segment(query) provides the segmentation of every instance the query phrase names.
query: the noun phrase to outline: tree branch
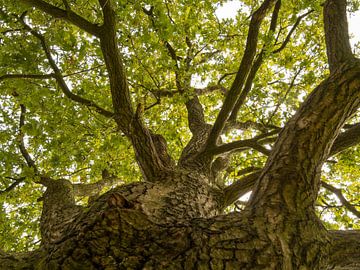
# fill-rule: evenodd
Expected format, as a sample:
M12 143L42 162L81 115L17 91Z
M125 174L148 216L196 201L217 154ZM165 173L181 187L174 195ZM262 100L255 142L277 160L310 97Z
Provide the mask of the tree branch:
M24 135L22 131L22 129L25 123L25 121L26 107L22 104L20 104L21 111L20 115L19 126L19 134L18 138L19 142L19 147L20 151L26 162L29 168L32 168L37 175L39 172L37 168L33 159L32 159L25 146L24 140L23 139Z
M337 72L332 74L318 86L312 92L301 105L297 112L287 123L276 142L265 166L265 171L259 179L248 207L266 207L271 202L282 207L288 206L290 211L302 211L308 207L313 207L319 189L319 174L322 164L327 159L333 143L347 119L351 117L360 105L360 63L356 61L350 61L343 64ZM280 193L284 191L284 187L294 200L285 202L281 197L280 201L275 201ZM308 192L306 197L302 196L303 192ZM285 164L287 169L283 170Z
M72 100L76 102L93 108L99 113L108 118L113 118L113 113L102 108L92 101L81 97L71 92L64 79L59 68L58 67L50 52L50 50L45 40L44 36L33 30L30 26L26 24L21 17L21 21L25 28L27 30L35 37L40 41L43 50L50 65L54 72L53 76L56 80L61 89L65 96Z
M330 238L332 245L332 247L329 253L330 257L330 263L334 268L331 269L338 270L355 270L360 269L360 230L354 230L342 231L329 231Z
M332 146L329 156L332 156L342 151L347 149L360 143L360 123L357 123L350 128L343 132L339 134L334 143Z
M66 10L61 9L46 2L41 0L21 0L21 1L46 13L52 16L52 17L62 19L71 23L75 25L86 32L95 36L99 36L100 34L100 27L88 21L82 17L70 10L69 6L66 7Z
M252 87L253 81L263 61L263 57L269 44L264 44L262 49L261 51L256 58L252 66L248 76L246 80L244 88L242 90L238 100L237 101L234 108L231 113L229 119L230 123L236 121L237 115L241 107L244 103L248 94L250 91ZM275 32L277 23L278 16L281 6L281 0L278 0L275 5L272 15L269 31L269 35Z
M103 179L95 183L85 184L73 184L74 190L74 195L82 197L87 196L92 196L100 193L103 189L103 188L111 186L123 182L123 181L115 177L107 176L109 177L103 177Z
M190 91L193 91L195 95L199 96L208 94L209 93L216 91L220 91L221 93L226 94L227 93L227 89L224 86L220 85L213 85L202 88L190 88ZM176 95L177 94L184 94L178 90L168 90L164 89L166 90L148 90L151 92L157 97L172 97Z
M354 59L354 57L351 50L351 46L349 40L348 27L346 9L346 0L327 0L324 5L323 14L324 12L324 23L325 37L327 52L329 67L331 72L332 72L343 63L347 60Z
M0 82L4 80L11 79L15 79L19 78L24 79L42 79L40 80L46 79L50 79L55 78L55 74L51 73L52 74L7 74L0 76Z
M321 183L322 186L336 195L340 201L343 206L344 206L357 217L360 218L360 211L357 210L356 207L351 204L344 196L341 189L339 189L323 181Z
M203 109L201 104L197 96L194 96L194 97L190 99L185 103L188 113L188 121L190 130L194 135L196 134L203 129L206 124Z
M8 178L15 180L13 183L3 190L0 190L0 195L4 194L5 193L10 192L12 190L25 180L25 177L21 177L17 179L9 178L11 177L5 177Z
M253 129L258 130L264 133L270 129L271 130L277 130L279 133L281 130L281 128L274 125L265 124L263 123L259 123L249 120L248 120L244 122L233 121L229 121L226 125L224 129L224 131L228 131L234 129L246 130L247 129Z
M224 195L226 202L229 203L224 206L228 206L240 197L251 190L261 172L262 168L259 168L258 171L242 178L237 181L224 189ZM335 155L341 151L360 143L360 122L339 135L335 141L330 151L329 156ZM350 207L349 211L353 212L357 217L359 215L359 211L347 201L343 195L342 196L341 190L337 190L337 189L324 182L321 182L322 185L336 195L336 192L340 194L343 198L338 197L345 207L347 203ZM249 172L245 170L245 173ZM354 212L351 210L355 210Z
M150 181L154 181L163 170L173 166L173 162L166 149L166 142L160 135L154 134L146 128L142 122L143 104L139 104L135 113L132 106L129 91L125 69L121 55L118 47L116 33L116 18L112 0L99 0L103 13L103 24L100 37L100 43L106 66L108 70L112 100L115 114L114 115L115 120L120 129L129 137L135 150L136 158L145 178Z
M224 102L211 131L207 143L207 148L211 148L215 146L218 138L220 135L231 112L232 112L241 92L244 83L248 75L254 59L256 53L256 49L258 41L258 37L260 26L268 11L277 0L265 0L261 6L253 14L250 22L248 34L245 51L239 68L237 74Z
M270 150L267 149L261 146L258 141L276 134L280 131L279 130L275 130L270 132L259 135L251 139L243 140L236 141L214 147L207 150L207 153L211 155L217 155L238 149L243 148L252 148L266 155L270 155Z
M284 41L279 48L273 51L273 53L278 53L284 49L290 40L293 33L296 29L300 23L303 18L304 18L313 12L314 12L314 10L310 10L304 14L299 16L296 21L292 28L290 30Z
M291 80L290 84L289 84L287 89L283 97L280 99L275 108L268 118L267 123L270 123L272 119L277 112L281 104L283 104L288 95L294 86L297 78L301 71L302 71L303 67L300 67L299 70L296 71L295 74Z
M236 201L242 196L251 191L256 181L261 174L261 170L255 172L241 178L235 182L228 186L223 190L224 194L224 208L230 205Z
M108 70L109 74L110 86L113 104L113 108L116 116L115 119L125 133L129 133L129 127L127 126L131 121L134 115L134 111L131 104L125 70L123 62L117 45L116 36L116 24L115 13L112 6L112 1L108 0L99 0L103 13L103 23L101 31L100 42L106 66Z
M253 81L257 73L263 62L263 58L269 44L265 44L260 52L256 58L256 59L252 66L247 79L245 85L237 102L229 118L230 122L236 121L237 115L241 107L244 103L246 98L252 87ZM295 30L303 18L309 14L314 11L312 10L298 17L297 20L288 34L285 40L279 49L273 51L273 54L277 53L281 51L285 48L287 44L290 40L292 34ZM277 21L278 15L281 5L281 1L279 0L275 5L273 13L269 30L269 34L275 32L276 28Z
M179 70L179 65L178 60L182 58L178 56L177 55L176 51L173 47L168 40L167 40L160 38L162 42L163 42L168 53L171 58L174 62L176 68L175 73L176 87L181 94L184 90L184 88L181 84ZM157 28L154 13L154 8L152 5L148 11L146 8L143 8L143 12L150 18L151 23L154 28L156 32L159 32L159 28ZM190 65L190 62L187 64Z

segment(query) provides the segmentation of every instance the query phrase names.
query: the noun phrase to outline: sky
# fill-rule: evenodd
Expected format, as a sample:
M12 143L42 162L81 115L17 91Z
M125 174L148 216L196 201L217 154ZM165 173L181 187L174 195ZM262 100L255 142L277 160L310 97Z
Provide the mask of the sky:
M219 7L216 13L216 14L219 19L226 18L233 18L235 17L237 12L241 7L241 5L239 1L235 0L231 0L231 1L226 2L223 6ZM352 47L355 43L360 42L360 10L348 17L349 21L349 32L351 37L351 41Z

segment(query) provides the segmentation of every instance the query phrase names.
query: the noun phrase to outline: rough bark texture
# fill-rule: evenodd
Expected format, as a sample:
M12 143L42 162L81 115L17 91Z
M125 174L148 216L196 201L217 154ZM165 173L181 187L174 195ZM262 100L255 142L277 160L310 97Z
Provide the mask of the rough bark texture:
M217 185L218 174L226 168L231 151L244 147L259 147L255 139L230 143L223 146L220 137L229 117L235 118L250 88L251 83L262 60L254 62L259 31L262 22L275 4L271 29L276 29L276 22L280 8L280 1L265 0L253 14L250 23L246 49L233 85L213 126L205 122L202 105L196 96L186 101L189 127L193 137L183 151L177 166L168 153L164 138L148 129L141 119L143 109L140 103L135 111L131 102L123 60L117 44L116 31L116 18L112 0L99 0L103 15L103 22L101 26L91 24L71 11L66 11L39 0L24 1L56 18L65 19L100 39L101 48L108 73L114 114L110 113L121 131L129 138L135 150L136 158L143 175L144 181L121 186L113 189L92 201L87 207L76 206L75 191L80 189L67 180L42 179L47 189L43 197L43 211L41 219L42 246L37 250L26 254L7 254L0 250L0 264L3 269L207 269L269 269L273 270L360 269L360 231L327 231L316 216L314 207L320 184L320 170L323 163L329 156L359 142L358 126L352 127L337 138L345 122L358 109L360 102L360 62L352 56L348 42L345 1L327 0L324 9L326 40L331 74L308 97L297 112L282 129L272 150L263 150L269 157L264 168L225 188ZM251 190L253 194L248 204L241 213L224 214L224 208L233 202L241 195ZM33 35L40 40L57 77L67 92L66 85L48 50L44 38L27 26ZM174 54L169 42L163 41L168 49ZM145 9L145 13L152 17L152 10ZM93 103L85 104L81 98L79 103L94 107ZM356 140L348 140L349 136L357 136ZM178 81L179 92L182 87Z

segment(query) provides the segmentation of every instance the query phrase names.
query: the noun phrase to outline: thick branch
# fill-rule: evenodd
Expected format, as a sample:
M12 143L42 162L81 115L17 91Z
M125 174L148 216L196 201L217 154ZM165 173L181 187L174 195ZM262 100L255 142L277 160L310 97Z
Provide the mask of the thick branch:
M208 147L214 147L218 138L219 137L232 110L233 110L241 92L243 85L248 75L254 59L256 52L257 45L258 41L258 37L260 26L262 22L268 11L277 0L265 0L258 10L256 10L252 16L249 28L245 51L238 71L235 79L229 91L215 122L208 139L207 144Z
M332 269L339 270L355 270L360 269L360 230L356 230L352 231L329 231L330 238L332 245L330 252L330 264L335 267Z
M258 172L253 173L240 179L231 185L224 189L225 207L229 205L235 201L240 197L246 193L252 190L253 186L260 175L262 169L259 169ZM356 124L350 128L346 131L340 134L335 141L329 153L329 157L336 154L341 151L357 144L360 143L360 124ZM323 182L321 184L335 194L339 193L343 198L338 197L344 206L348 205L350 206L349 210L359 217L359 211L346 200L341 193L341 190L337 190L337 189Z
M99 2L103 10L104 20L100 38L101 48L103 53L106 66L109 73L110 86L114 111L117 118L116 119L117 123L121 125L124 132L128 133L128 125L131 121L134 115L134 112L131 104L126 76L123 62L117 45L116 34L116 24L115 13L112 6L112 1L100 0ZM124 121L124 124L119 123Z
M38 250L30 252L22 253L8 253L0 249L0 264L2 269L10 270L15 269L33 269L35 265L39 262L44 254L42 254L42 251Z
M188 119L189 127L192 133L195 134L202 129L203 129L206 124L204 116L204 114L202 106L197 96L195 96L186 102L186 106L188 113Z
M261 170L256 172L255 172L243 177L235 182L224 189L224 208L230 205L240 198L242 196L251 191L256 181L261 174Z
M165 169L172 166L172 160L167 151L165 140L159 135L151 133L142 122L143 105L139 104L135 114L131 102L124 64L118 47L116 33L116 18L112 0L99 0L103 13L104 21L100 37L101 50L102 50L109 77L112 100L115 114L114 118L120 129L130 138L135 149L136 157L144 176L148 180L153 180Z
M73 184L69 180L61 179L56 180L48 178L47 181L47 188L43 196L43 206L40 224L40 228L42 239L42 244L46 246L51 243L56 243L62 240L65 235L67 234L72 222L76 219L78 215L82 213L82 207L76 205L75 201Z
M65 10L61 9L46 2L41 0L20 0L23 2L33 7L37 8L46 13L52 16L52 17L62 19L71 23L75 25L81 29L95 36L99 36L100 32L100 27L94 24L93 24L75 13L68 8Z
M325 39L326 43L328 60L330 71L332 72L343 63L348 60L353 59L354 57L351 50L351 46L349 40L348 27L346 11L346 0L329 0L325 2L323 11L324 15L324 21Z
M73 184L74 191L74 195L82 197L87 196L92 196L100 193L103 189L103 188L111 186L123 182L123 181L117 178L113 177L107 177L95 183L85 184Z
M261 51L256 58L255 61L252 66L248 76L244 87L235 105L234 109L233 109L229 118L230 122L232 122L236 121L237 115L241 107L244 103L248 94L250 91L252 87L253 81L263 61L263 57L265 52L268 45L269 44L265 44L262 49ZM273 11L270 25L269 32L271 34L275 31L277 23L278 15L280 10L281 4L281 0L278 0L276 3Z
M330 156L334 155L342 151L347 149L360 143L360 123L357 123L357 124L353 126L345 131L339 134L339 135L335 141L330 152Z
M280 206L283 210L287 204L289 211L303 210L307 208L312 208L318 194L320 169L324 161L328 158L333 142L347 119L349 119L360 105L360 62L354 61L345 64L317 87L308 97L297 112L287 124L280 134L265 166L265 170L259 180L253 193L250 206L265 207L272 204ZM284 192L289 199L285 200L283 196Z

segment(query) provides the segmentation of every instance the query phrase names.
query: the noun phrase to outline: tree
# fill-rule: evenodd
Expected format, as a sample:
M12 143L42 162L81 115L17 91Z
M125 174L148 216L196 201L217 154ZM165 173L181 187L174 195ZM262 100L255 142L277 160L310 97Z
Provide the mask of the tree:
M223 1L162 1L2 0L1 15L1 145L1 211L2 247L0 261L4 269L360 269L360 230L333 230L359 227L359 171L356 167L359 163L360 122L357 113L360 105L360 63L350 45L346 13L356 10L358 3L342 0L312 1L244 0L235 19L218 19L214 13ZM248 201L242 196L252 191Z

